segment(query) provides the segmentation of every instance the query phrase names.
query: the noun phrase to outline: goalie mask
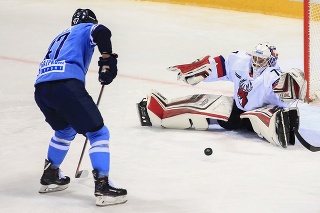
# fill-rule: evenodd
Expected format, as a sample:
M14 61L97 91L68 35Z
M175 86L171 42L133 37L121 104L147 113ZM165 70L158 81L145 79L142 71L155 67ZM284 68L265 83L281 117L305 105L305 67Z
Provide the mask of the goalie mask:
M76 10L72 17L71 26L73 26L82 23L89 23L98 24L98 21L93 11L89 9L82 9L80 8Z
M265 43L259 43L252 52L252 62L251 66L252 66L253 77L254 79L258 77L264 71L266 67L271 67L276 65L278 57L278 54L276 50L276 47L267 42Z

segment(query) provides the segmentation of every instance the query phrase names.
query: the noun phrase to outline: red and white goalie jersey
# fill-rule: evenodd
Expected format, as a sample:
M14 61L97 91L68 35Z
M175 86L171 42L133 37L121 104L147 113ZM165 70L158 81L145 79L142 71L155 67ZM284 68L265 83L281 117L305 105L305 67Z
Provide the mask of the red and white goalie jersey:
M208 57L210 64L211 73L202 81L206 82L221 81L226 80L234 83L234 96L235 102L238 108L245 111L249 111L266 105L275 105L281 107L289 107L278 95L274 93L273 89L278 83L282 72L278 65L271 67L265 67L261 74L254 79L252 76L251 55L243 51L238 51L236 52L232 52L226 60L221 56L213 57Z

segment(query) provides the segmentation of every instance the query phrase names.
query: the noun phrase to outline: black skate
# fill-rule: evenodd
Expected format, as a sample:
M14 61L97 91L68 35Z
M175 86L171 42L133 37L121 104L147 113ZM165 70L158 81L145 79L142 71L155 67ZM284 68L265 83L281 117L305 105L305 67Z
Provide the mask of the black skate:
M107 176L100 178L98 178L98 170L94 170L92 171L95 183L95 190L94 194L96 197L96 205L99 206L103 206L119 204L125 203L127 200L127 191L126 189L116 188L110 185L109 181Z
M150 120L149 116L147 112L147 99L145 98L143 98L141 102L137 103L137 107L140 120L141 124L141 126L152 126L152 124Z
M276 130L279 135L279 139L280 143L282 140L282 144L293 145L295 144L295 136L294 129L299 129L299 118L298 109L296 108L289 108L285 109L282 109L278 112L276 120L277 124L279 123L280 124L276 126Z
M276 131L278 135L278 139L280 143L283 148L287 148L288 145L290 141L290 137L289 118L289 111L286 109L281 109L276 112ZM294 142L293 143L294 145Z
M51 162L50 161L46 159L45 162L44 171L42 176L40 180L41 185L42 185L39 191L39 193L46 193L60 191L65 190L70 182L70 178L62 175L59 168L55 169L50 168L51 164Z

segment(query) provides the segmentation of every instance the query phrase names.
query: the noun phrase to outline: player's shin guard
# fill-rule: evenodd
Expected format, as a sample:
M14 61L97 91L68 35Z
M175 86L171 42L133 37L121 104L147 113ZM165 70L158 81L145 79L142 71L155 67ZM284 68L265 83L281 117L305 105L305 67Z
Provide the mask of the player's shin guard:
M90 159L91 159L92 166L95 170L99 171L99 176L107 176L109 172L110 163L109 142L109 131L105 125L101 129L95 132L90 132L86 134L90 141L91 147L89 150Z
M64 159L70 147L71 140L72 141L75 137L76 133L74 129L70 126L63 130L59 130L55 131L55 134L51 139L48 150L48 156L47 156L51 163L51 167L54 168L58 168Z

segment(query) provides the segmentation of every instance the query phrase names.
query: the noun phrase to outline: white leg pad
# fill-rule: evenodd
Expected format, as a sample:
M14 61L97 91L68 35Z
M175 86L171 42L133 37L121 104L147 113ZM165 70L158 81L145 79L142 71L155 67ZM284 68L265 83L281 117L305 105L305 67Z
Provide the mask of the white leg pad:
M280 111L276 111L277 107L271 105L242 113L240 117L242 118L246 118L250 119L250 121L254 130L258 135L259 137L264 138L269 142L275 145L286 148L288 144L282 144L279 140L279 136L276 130L277 122L277 118L276 120L277 113L280 113Z
M153 90L148 97L147 106L147 111L151 122L153 126L168 128L182 129L193 128L197 130L204 130L208 129L208 118L227 121L231 113L232 108L233 104L233 98L224 96L203 94L186 96L186 97L177 98L169 101L158 92Z
M199 115L188 114L184 114L182 115L178 115L176 116L163 119L161 125L166 128L184 129L193 128L197 130L207 130L209 125L207 120L205 117L197 116Z

